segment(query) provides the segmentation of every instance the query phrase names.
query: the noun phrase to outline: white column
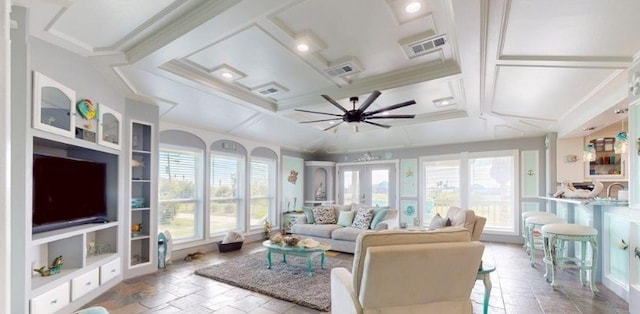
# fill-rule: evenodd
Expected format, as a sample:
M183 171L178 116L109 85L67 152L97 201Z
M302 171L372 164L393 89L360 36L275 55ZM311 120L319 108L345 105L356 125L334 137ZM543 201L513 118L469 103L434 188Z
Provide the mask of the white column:
M11 275L10 262L11 224L10 209L10 117L11 66L10 15L11 5L10 0L2 0L0 3L0 22L2 33L0 41L0 73L2 73L0 80L0 115L0 312L5 313L10 313L10 302L11 298L10 289Z

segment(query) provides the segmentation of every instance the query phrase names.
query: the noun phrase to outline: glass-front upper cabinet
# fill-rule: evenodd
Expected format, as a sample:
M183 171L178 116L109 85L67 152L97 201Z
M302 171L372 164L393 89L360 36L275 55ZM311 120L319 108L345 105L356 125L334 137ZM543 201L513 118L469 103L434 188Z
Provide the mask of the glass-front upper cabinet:
M34 72L33 84L34 88L33 111L33 127L39 129L60 135L74 137L75 133L75 101L76 95L75 91L52 79L38 72Z
M121 140L122 118L121 114L118 112L101 103L99 105L99 131L98 144L116 149L120 149L121 145Z
M611 137L604 137L591 140L590 142L595 149L595 160L588 163L586 177L591 178L603 178L622 179L626 178L626 168L625 170L626 157L626 153L615 153L614 146L615 138Z

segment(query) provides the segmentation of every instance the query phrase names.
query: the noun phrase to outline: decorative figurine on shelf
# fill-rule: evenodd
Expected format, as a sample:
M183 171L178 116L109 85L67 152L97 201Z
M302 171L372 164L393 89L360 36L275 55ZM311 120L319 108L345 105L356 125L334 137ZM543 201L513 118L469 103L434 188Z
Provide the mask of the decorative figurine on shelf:
M137 223L139 224L133 224L131 227L132 236L137 236L141 234L142 230L142 223Z
M315 200L317 201L321 201L326 199L325 197L325 193L323 188L323 184L324 183L320 182L319 186L316 191L315 194Z
M39 273L42 277L56 274L60 272L61 265L63 264L62 260L62 256L57 256L54 260L49 268L45 267L47 266L42 266L42 267L38 269L34 269L34 271Z
M272 229L272 224L267 220L265 220L264 225L265 239L269 239Z
M604 186L601 182L597 180L593 180L594 187L593 190L580 189L576 189L571 182L567 181L563 181L561 185L553 196L554 197L580 198L592 198L597 196L603 190Z

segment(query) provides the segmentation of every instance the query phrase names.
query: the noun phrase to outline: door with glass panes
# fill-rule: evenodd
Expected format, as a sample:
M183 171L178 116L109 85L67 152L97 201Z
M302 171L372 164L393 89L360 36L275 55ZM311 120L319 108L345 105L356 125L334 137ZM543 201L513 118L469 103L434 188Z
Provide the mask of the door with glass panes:
M347 204L356 203L379 207L389 206L394 207L396 202L397 188L396 170L397 166L395 163L374 163L376 164L338 165L338 191L337 200L338 204Z

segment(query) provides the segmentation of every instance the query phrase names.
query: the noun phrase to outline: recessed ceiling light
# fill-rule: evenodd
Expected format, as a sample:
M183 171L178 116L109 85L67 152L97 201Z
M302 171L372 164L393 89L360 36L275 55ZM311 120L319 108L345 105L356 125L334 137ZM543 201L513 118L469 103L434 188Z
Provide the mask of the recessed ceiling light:
M221 73L221 76L226 79L230 80L233 79L233 74L229 72L225 72Z
M390 114L389 111L385 111L381 114L384 115L389 115Z
M440 107L447 106L455 104L455 99L452 97L446 97L444 98L433 100L433 102L436 107Z
M307 52L309 50L309 46L306 44L302 43L297 45L297 50L301 52Z
M329 124L335 124L335 121L329 121Z
M408 13L415 13L419 11L420 10L422 6L420 2L414 1L409 3L405 6L405 11Z

